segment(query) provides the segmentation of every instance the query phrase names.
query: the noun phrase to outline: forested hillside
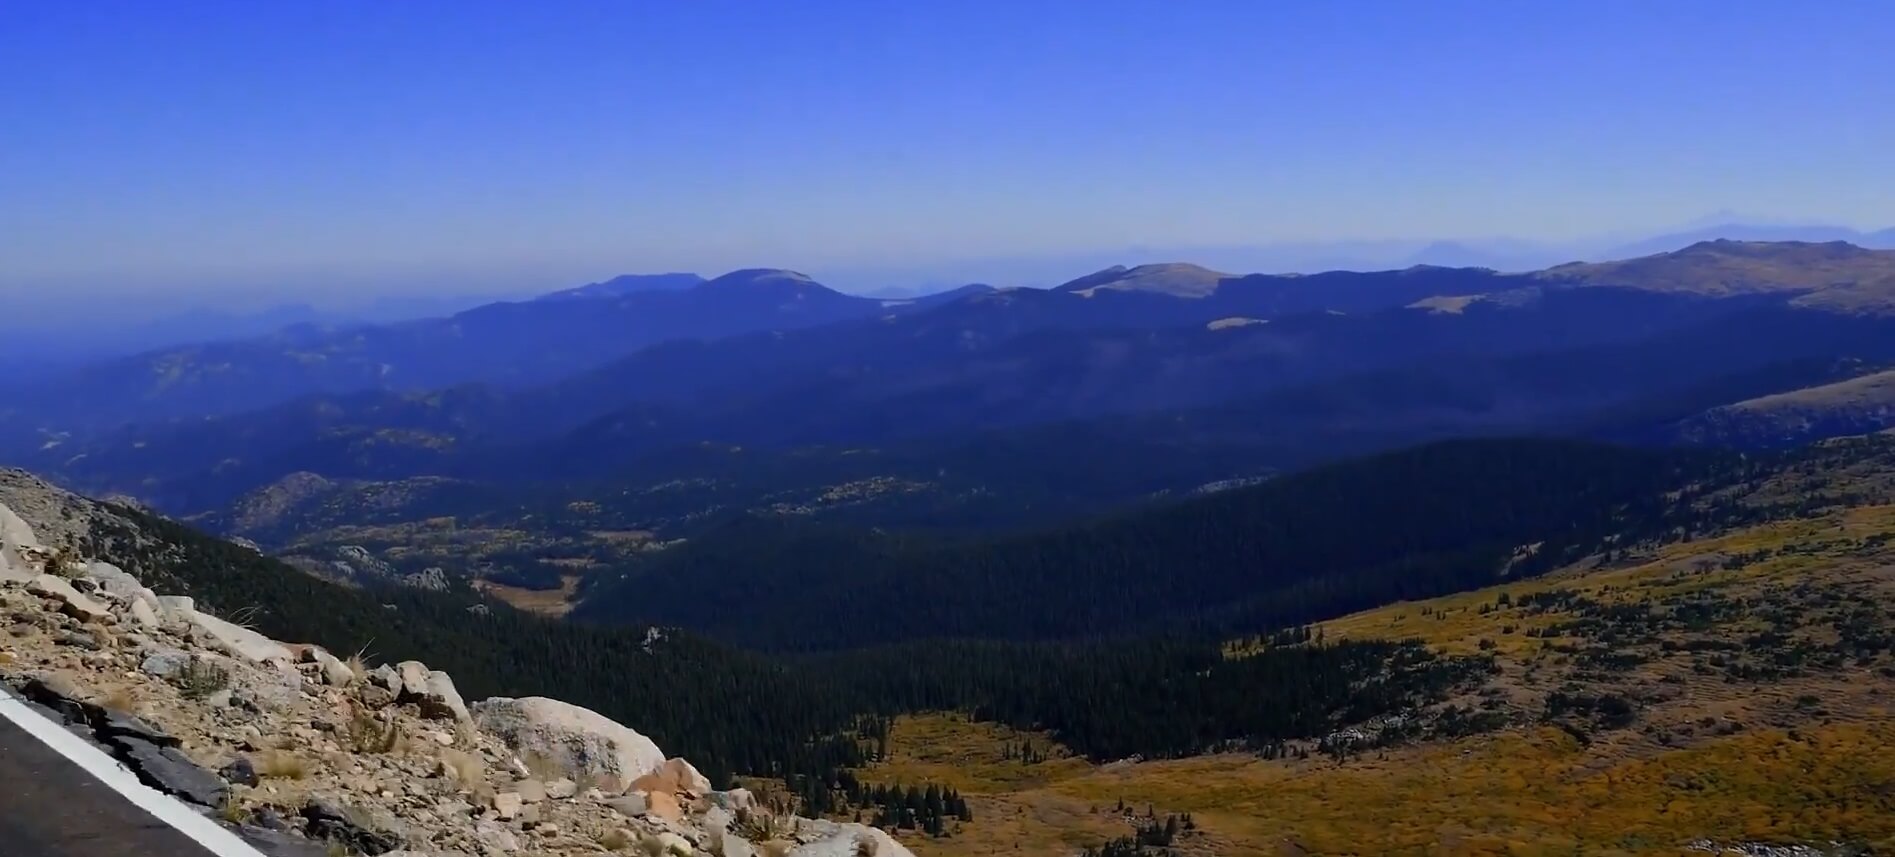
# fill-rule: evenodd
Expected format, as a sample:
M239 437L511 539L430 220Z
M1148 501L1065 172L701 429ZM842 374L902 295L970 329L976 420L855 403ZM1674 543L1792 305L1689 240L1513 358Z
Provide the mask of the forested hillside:
M1744 466L1713 454L1643 451L1552 440L1453 441L1327 466L1238 489L1083 525L997 540L953 543L767 518L747 519L696 537L588 593L574 617L594 621L655 621L685 625L727 639L774 647L835 648L926 637L1067 638L1185 627L1225 630L1277 627L1398 600L1469 588L1558 567L1599 549L1608 537L1640 538L1660 534L1700 516L1687 496L1667 494L1702 474Z
M1755 522L1790 518L1887 491L1895 453L1886 437L1762 457L1641 451L1546 440L1456 441L1349 462L1081 527L988 543L927 543L836 529L791 534L816 562L798 565L780 544L700 538L701 548L667 554L647 574L697 575L684 590L735 617L701 624L733 638L780 645L796 627L809 639L852 649L822 654L762 655L642 622L621 628L534 618L463 592L345 588L311 578L276 561L127 507L105 507L83 539L86 553L116 557L165 590L187 592L272 634L318 642L341 652L366 647L384 659L419 658L452 672L470 694L554 694L636 724L664 746L694 756L720 782L739 774L774 778L810 810L852 812L866 793L844 771L870 769L886 756L891 717L942 709L1044 735L1090 760L1175 758L1240 748L1269 759L1343 747L1335 736L1367 723L1393 741L1426 741L1490 729L1501 722L1456 702L1492 679L1489 646L1442 650L1387 637L1339 639L1300 623L1388 602L1618 564L1657 545ZM1010 638L862 646L858 644L950 635ZM737 573L773 561L784 586ZM633 577L601 593L623 597L655 579ZM856 588L829 591L815 575L825 571ZM716 545L749 565L713 562ZM695 556L703 566L668 565ZM1226 634L1250 641L1232 650Z
M673 752L688 752L718 782L740 773L788 780L811 807L827 808L840 792L839 769L870 760L887 717L903 712L952 708L1020 726L1053 729L1074 747L1098 758L1187 755L1230 742L1270 742L1322 734L1336 726L1431 701L1483 670L1480 659L1440 658L1407 646L1378 643L1295 649L1227 663L1216 640L1146 638L1099 644L1037 645L985 642L879 648L813 658L768 658L667 628L599 628L538 618L463 595L399 589L362 591L318 580L253 552L128 508L109 506L80 541L87 554L114 557L156 585L193 595L204 605L238 616L265 633L306 639L340 651L369 650L382 660L422 659L450 671L469 695L548 695L586 705L639 728Z

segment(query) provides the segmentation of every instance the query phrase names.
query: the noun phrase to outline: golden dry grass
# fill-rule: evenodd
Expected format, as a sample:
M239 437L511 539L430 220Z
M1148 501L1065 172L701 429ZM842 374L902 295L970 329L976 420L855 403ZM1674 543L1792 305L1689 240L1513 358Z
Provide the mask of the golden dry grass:
M263 778L298 780L306 778L311 770L311 764L307 760L287 750L271 749L256 753L251 758L256 773Z
M1066 853L1130 831L1112 810L1118 803L1193 814L1201 834L1179 841L1185 855L1417 854L1470 855L1677 855L1688 842L1855 843L1887 854L1895 842L1895 664L1850 662L1751 681L1706 672L1696 653L1665 653L1618 673L1587 670L1572 653L1593 642L1574 630L1549 631L1575 615L1496 605L1503 591L1515 606L1524 594L1564 590L1606 606L1658 605L1687 598L1742 606L1694 635L1740 642L1788 615L1790 640L1834 643L1838 616L1858 605L1895 603L1895 545L1878 543L1895 531L1895 506L1877 505L1768 524L1662 549L1609 569L1579 568L1477 591L1376 609L1321 624L1327 639L1417 639L1447 653L1491 652L1502 669L1489 688L1515 711L1515 725L1496 733L1375 751L1340 764L1327 760L1265 760L1239 754L1102 766L1067 757L1028 767L1001 757L1001 747L1030 736L951 714L901 718L891 734L890 758L864 772L873 782L941 782L967 795L977 818L951 838L907 841L920 857ZM1587 743L1538 719L1548 691L1574 686L1641 699L1638 721L1628 728L1594 732ZM1739 568L1724 568L1725 557L1771 552Z
M573 605L570 599L576 592L580 578L576 575L561 575L561 588L550 590L535 590L501 584L485 580L475 580L472 585L478 590L494 596L518 609L549 616L563 616L571 610Z

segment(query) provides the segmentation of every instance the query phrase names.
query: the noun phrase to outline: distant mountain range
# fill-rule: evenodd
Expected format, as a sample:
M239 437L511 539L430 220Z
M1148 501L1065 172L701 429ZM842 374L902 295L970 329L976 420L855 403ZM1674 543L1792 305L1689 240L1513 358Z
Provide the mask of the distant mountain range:
M724 336L762 329L792 329L870 315L885 309L882 301L843 295L790 272L746 270L681 289L682 277L656 278L663 286L623 288L626 278L581 288L596 297L556 295L540 300L489 304L446 317L382 325L288 327L264 336L168 348L92 364L20 390L0 413L53 432L86 431L109 425L224 414L272 405L307 395L372 390L417 391L478 382L512 387L543 383L671 339Z
M215 512L296 472L347 482L445 477L473 484L653 485L692 476L675 465L684 449L729 481L672 505L614 500L651 523L682 522L711 508L744 508L824 493L842 481L889 478L953 494L854 504L855 510L966 521L1059 514L1226 479L1247 479L1339 456L1455 435L1556 432L1667 442L1726 436L1681 427L1711 409L1895 366L1895 253L1830 244L1711 241L1651 257L1518 273L1419 266L1399 271L1237 276L1186 263L1107 268L1047 290L973 287L907 301L845 296L794 272L753 268L693 284L691 275L623 278L542 299L486 306L446 318L339 330L304 328L256 339L172 349L90 366L6 401L7 457L96 491L123 491L181 512ZM1103 458L1107 474L1086 479L1074 449ZM1863 417L1804 426L1872 426L1876 410ZM702 449L744 450L709 462Z

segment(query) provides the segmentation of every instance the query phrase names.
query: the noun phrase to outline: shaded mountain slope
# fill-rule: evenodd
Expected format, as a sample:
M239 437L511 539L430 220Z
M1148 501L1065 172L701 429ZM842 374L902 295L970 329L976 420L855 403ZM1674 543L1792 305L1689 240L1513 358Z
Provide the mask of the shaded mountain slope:
M606 297L490 304L448 317L388 325L333 329L305 326L258 338L173 348L95 364L13 397L1 412L14 436L31 429L86 432L115 425L240 412L313 394L374 390L417 391L477 381L511 387L541 383L601 364L655 342L809 326L878 313L883 303L836 293L799 275L757 270L735 272L691 288L641 291Z
M1578 559L1605 537L1628 528L1655 535L1674 523L1670 512L1686 507L1665 496L1714 459L1547 441L1494 440L1445 443L1338 464L1215 495L1086 525L987 543L947 545L769 520L741 522L655 556L649 568L594 587L573 615L592 620L656 619L755 644L820 648L929 637L975 636L1038 639L1127 633L1181 623L1265 627L1306 621L1380 603L1483 585L1506 575L1526 575Z
M1722 446L1772 446L1793 445L1827 437L1875 432L1895 426L1895 369L1868 372L1834 382L1756 397L1711 409L1670 427L1671 436L1679 441Z
M1179 277L1201 285L1215 273L1175 266L1107 270L1067 290L969 289L932 304L882 304L865 316L810 327L666 342L544 384L453 388L429 393L384 389L300 399L267 409L156 421L42 442L11 457L95 491L124 491L177 511L210 512L296 471L353 481L441 476L495 483L627 480L669 452L706 444L713 448L946 449L932 438L1016 432L1043 455L1057 448L1059 426L1126 452L1173 450L1231 464L1227 478L1243 478L1345 455L1460 434L1634 432L1747 398L1835 379L1820 375L1774 376L1780 367L1895 360L1894 316L1815 308L1811 296L1874 289L1885 255L1841 245L1701 245L1658 257L1527 276L1435 268L1288 277L1223 277L1191 298L1104 284ZM860 305L789 271L741 271L686 290L640 293L625 299L694 301L728 293L777 321ZM623 301L572 299L533 306L582 315ZM840 466L833 480L803 475L781 489L801 491L845 483L856 470ZM1160 491L1190 488L1204 473L1180 467ZM522 305L496 305L463 316L517 312ZM1017 464L1001 454L989 474ZM1702 290L1748 292L1710 298Z
M1782 292L1810 293L1803 298L1809 305L1841 309L1847 304L1832 303L1823 294L1832 290L1847 292L1858 286L1873 286L1878 291L1895 288L1895 250L1871 250L1840 241L1823 243L1714 240L1694 244L1676 251L1614 262L1569 264L1551 268L1539 275L1547 281L1637 288L1653 291L1716 295Z
M928 313L826 329L657 346L611 366L540 389L509 393L469 388L428 395L376 393L301 402L264 412L137 429L41 451L38 466L95 490L129 492L178 511L207 512L295 471L375 481L438 474L498 483L636 478L644 463L698 444L765 448L950 449L941 439L1012 432L1039 453L993 454L988 475L1061 449L1062 432L1131 453L1198 455L1232 468L1220 476L1181 466L1164 485L1173 489L1457 434L1574 433L1689 417L1692 411L1633 413L1640 405L1689 389L1699 410L1735 400L1704 397L1711 382L1801 360L1895 359L1895 329L1882 317L1799 312L1772 296L1717 300L1597 288L1548 292L1520 302L1476 305L1452 314L1402 309L1355 315L1315 314L1254 325L1113 331L1043 330L985 340L950 319L981 312L981 298ZM1753 384L1732 392L1740 399L1787 388ZM843 466L832 480L802 483L805 488L846 481ZM1034 299L1088 300L1038 292Z

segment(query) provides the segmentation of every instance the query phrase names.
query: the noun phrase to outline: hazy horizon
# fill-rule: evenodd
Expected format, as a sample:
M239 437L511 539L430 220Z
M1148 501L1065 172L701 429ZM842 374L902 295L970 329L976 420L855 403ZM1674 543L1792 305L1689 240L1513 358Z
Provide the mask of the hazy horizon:
M312 6L205 3L179 9L132 3L17 7L0 19L0 110L17 119L0 147L0 300L19 308L147 313L154 307L362 306L380 297L517 297L630 273L788 266L848 291L944 287L972 281L1041 286L1104 264L1183 260L1242 272L1401 265L1432 241L1466 242L1523 265L1707 223L1707 218L1884 229L1895 226L1894 116L1861 108L1895 87L1895 66L1876 39L1895 9L1865 3L1776 11L1702 2L1635 5L1363 2L1286 9L1244 3L964 4L943 8L846 3L815 10L714 2L676 6L337 3Z

